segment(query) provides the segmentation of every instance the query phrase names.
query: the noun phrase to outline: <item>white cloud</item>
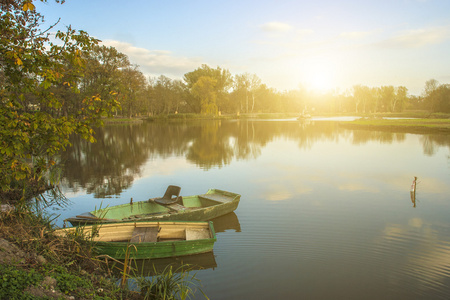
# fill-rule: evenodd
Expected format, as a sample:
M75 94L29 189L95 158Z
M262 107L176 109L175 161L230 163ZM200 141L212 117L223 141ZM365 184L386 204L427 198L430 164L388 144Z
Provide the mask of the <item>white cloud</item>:
M292 26L286 23L278 22L269 22L260 26L260 27L263 31L270 32L286 32L291 30L292 28Z
M129 58L131 63L139 65L141 71L145 74L158 76L162 74L164 75L180 77L186 73L195 69L203 63L200 58L191 58L179 56L175 56L171 51L163 50L150 50L143 48L136 47L129 43L112 40L106 40L101 43L106 46L111 46L115 48L120 52L126 54Z

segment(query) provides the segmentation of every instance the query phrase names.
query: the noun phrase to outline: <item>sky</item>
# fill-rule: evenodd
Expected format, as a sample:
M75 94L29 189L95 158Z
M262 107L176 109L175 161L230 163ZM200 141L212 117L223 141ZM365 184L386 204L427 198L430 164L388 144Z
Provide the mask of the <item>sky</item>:
M184 74L199 68L203 64L228 70L234 75L246 73L255 74L269 87L282 91L300 88L314 89L323 92L331 90L343 93L358 84L374 87L386 85L405 86L411 95L421 95L427 80L435 79L441 84L450 83L450 0L321 0L309 1L232 0L222 1L216 0L166 1L142 0L68 0L62 5L49 0L47 3L35 2L37 10L45 16L46 24L51 25L61 18L58 28L63 29L67 26L88 32L92 36L101 40L103 45L112 46L129 57L131 63L136 64L144 75L157 77L163 75L173 79L182 79Z

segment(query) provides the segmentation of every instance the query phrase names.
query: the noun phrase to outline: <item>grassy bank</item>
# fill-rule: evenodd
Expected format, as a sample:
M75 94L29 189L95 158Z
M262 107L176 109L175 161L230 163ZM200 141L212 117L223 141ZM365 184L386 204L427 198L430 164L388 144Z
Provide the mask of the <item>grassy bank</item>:
M450 119L436 119L432 118L428 119L387 119L367 118L364 118L350 122L341 122L340 125L347 128L360 129L376 130L393 131L399 132L422 133L450 133Z
M93 256L92 245L82 239L63 239L54 236L50 233L52 229L51 220L43 215L31 211L25 207L17 206L9 211L3 211L0 216L0 271L1 275L0 280L0 299L140 299L138 294L118 287L110 276L107 265Z
M3 205L0 215L0 299L132 299L189 299L197 289L197 283L192 285L192 281L198 281L194 275L190 275L186 272L180 274L173 272L171 268L151 279L143 277L147 274L138 274L132 269L117 261L111 264L111 260L95 254L95 245L87 237L75 236L62 238L52 234L52 220L47 216L36 211L30 211L29 207L17 205L14 209ZM121 278L123 282L134 276L140 292L129 290L126 285L121 286L117 284Z

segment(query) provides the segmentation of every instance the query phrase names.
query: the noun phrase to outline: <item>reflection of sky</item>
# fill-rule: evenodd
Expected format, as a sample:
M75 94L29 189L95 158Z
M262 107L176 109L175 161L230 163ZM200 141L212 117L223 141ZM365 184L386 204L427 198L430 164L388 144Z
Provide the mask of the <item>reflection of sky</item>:
M423 156L421 148L415 136L409 136L404 142L389 144L381 144L377 142L369 142L363 145L354 146L349 142L342 141L338 143L327 141L321 141L314 143L310 149L299 149L294 141L281 139L267 145L252 167L258 174L262 173L266 175L256 177L263 185L264 189L261 193L267 195L267 199L288 199L287 195L309 192L315 189L323 188L350 191L363 191L374 193L384 190L408 191L414 176L419 176L418 189L422 192L445 194L450 194L450 186L439 177L434 177L435 172L442 169L442 160ZM445 154L445 150L436 152L437 157ZM291 192L285 191L288 187Z

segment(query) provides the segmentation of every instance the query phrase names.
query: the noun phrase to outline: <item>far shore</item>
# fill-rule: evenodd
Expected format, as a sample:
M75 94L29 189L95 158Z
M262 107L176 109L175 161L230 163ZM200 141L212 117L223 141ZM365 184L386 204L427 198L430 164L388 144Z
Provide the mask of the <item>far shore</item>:
M375 130L392 131L398 132L419 133L450 133L450 119L360 119L355 121L347 122L341 122L340 126L347 128L356 129Z
M347 116L360 117L356 120L352 121L339 122L340 126L347 128L356 129L377 130L403 132L418 133L450 133L450 114L438 113L431 113L424 111L407 111L398 113L373 113L369 114L355 113L318 113L312 115L312 120L316 117L343 117ZM179 114L173 114L145 117L136 117L132 118L118 117L104 119L105 124L124 124L146 122L173 121L200 120L219 120L242 119L287 119L289 118L296 119L299 115L295 113L265 113L231 114L216 115L184 114Z

